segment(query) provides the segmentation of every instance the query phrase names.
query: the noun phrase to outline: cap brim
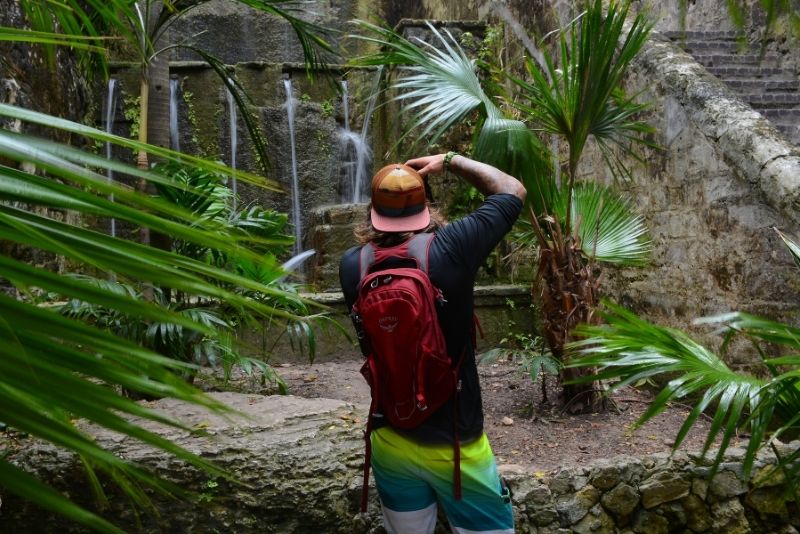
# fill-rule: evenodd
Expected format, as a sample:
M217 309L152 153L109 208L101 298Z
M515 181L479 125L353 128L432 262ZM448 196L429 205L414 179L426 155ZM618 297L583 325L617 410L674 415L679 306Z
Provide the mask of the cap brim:
M413 215L402 217L391 217L382 215L376 212L373 207L371 211L371 221L372 225L376 230L384 232L411 232L421 230L427 227L430 223L430 214L427 206L420 212Z

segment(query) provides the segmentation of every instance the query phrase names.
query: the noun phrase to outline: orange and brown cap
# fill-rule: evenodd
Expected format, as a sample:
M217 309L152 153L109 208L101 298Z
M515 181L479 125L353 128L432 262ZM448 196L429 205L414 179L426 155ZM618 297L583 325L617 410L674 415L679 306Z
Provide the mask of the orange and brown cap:
M421 230L427 227L430 222L430 216L426 200L424 181L420 174L411 167L400 164L392 164L384 167L375 174L372 180L372 200L371 221L374 228L379 231L388 232L409 232Z

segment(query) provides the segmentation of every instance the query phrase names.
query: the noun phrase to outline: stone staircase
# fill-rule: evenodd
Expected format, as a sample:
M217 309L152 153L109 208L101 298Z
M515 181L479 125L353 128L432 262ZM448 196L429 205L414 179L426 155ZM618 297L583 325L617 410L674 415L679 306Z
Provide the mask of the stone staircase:
M800 145L800 80L797 73L780 67L778 54L766 53L762 59L757 52L742 49L735 32L725 31L664 32L664 34L689 53L710 72L722 80L746 102L774 124L793 144Z

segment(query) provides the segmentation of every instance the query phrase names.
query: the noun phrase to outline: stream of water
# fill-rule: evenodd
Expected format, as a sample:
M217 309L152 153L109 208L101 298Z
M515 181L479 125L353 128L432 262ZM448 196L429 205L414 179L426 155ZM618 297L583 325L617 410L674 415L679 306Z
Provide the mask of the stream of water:
M230 90L226 90L227 105L228 109L229 125L230 153L230 159L229 166L233 169L237 169L238 133L238 112L236 102L233 94ZM231 180L232 204L234 211L237 205L238 187L237 177L233 176Z
M107 93L104 117L104 128L106 133L113 134L116 105L117 91L117 80L113 78L109 78L107 86ZM107 160L112 160L112 144L109 142L105 142L105 155ZM109 232L112 237L116 237L116 220L112 217L110 220ZM113 182L113 171L109 168L106 173L108 183ZM113 193L109 197L110 201L114 201Z
M170 146L171 150L180 151L180 137L178 117L179 108L178 97L180 86L180 80L174 78L170 80L169 89L170 93L169 96L170 100L169 109L169 124Z
M291 194L292 210L291 217L294 228L294 238L295 236L294 251L295 255L299 254L302 250L302 226L299 197L299 183L297 169L297 160L295 138L295 101L292 96L292 83L290 78L284 79L284 86L286 93L286 105L291 153Z

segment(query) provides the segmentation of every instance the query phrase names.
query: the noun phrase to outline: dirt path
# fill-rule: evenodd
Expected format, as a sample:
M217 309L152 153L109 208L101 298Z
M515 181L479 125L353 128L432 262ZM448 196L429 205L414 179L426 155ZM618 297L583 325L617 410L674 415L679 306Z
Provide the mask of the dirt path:
M689 410L686 406L673 405L642 428L634 430L632 425L648 406L649 393L629 387L613 395L610 409L602 413L579 415L563 414L555 391L549 391L550 402L542 402L541 383L534 384L521 371L519 365L507 361L479 366L485 411L485 426L499 463L511 469L515 466L545 473L563 466L576 466L593 460L622 454L639 455L670 451L675 437ZM276 369L290 387L290 394L312 398L323 397L340 399L364 406L365 416L369 399L369 390L359 371L360 361L347 360L312 364L283 364ZM682 445L681 450L701 450L709 422L701 419ZM237 390L265 393L265 388L238 377L231 385Z

